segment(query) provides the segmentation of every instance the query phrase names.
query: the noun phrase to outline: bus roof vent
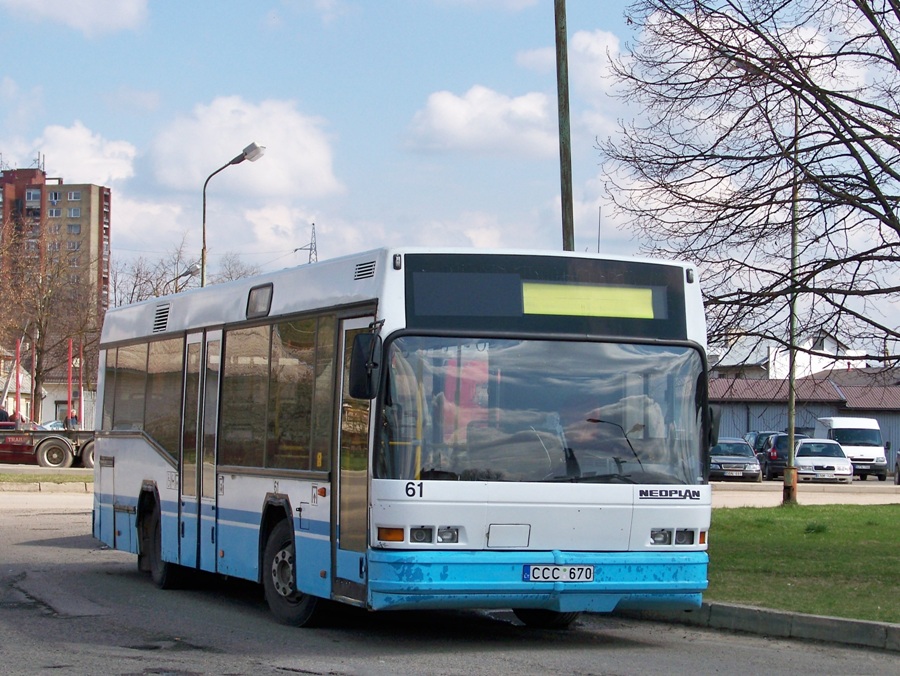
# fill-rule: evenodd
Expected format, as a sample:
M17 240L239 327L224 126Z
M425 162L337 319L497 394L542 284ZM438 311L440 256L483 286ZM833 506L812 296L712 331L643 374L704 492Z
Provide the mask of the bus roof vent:
M170 303L164 303L157 306L153 322L152 333L157 333L164 332L167 328L168 319L170 310Z
M364 279L374 277L376 261L373 261L358 263L355 268L354 280Z

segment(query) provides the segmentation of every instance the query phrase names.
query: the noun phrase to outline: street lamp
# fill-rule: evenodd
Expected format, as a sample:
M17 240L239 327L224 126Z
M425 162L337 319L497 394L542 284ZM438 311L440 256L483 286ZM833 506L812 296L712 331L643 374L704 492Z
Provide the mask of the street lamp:
M206 279L206 264L207 256L206 233L206 194L207 186L211 178L225 169L229 166L241 163L246 160L253 162L260 158L265 153L265 147L257 145L255 142L249 145L237 156L210 174L207 178L203 185L202 198L202 242L200 272L201 277L200 286L204 288Z
M170 282L174 284L174 293L179 293L179 287L178 283L180 279L194 277L200 272L201 268L198 263L194 262L183 272L178 275Z

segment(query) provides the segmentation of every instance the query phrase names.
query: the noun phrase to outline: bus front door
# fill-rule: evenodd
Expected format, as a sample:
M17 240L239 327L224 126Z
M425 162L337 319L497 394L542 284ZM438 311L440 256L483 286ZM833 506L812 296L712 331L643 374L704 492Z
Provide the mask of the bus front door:
M214 572L216 568L217 514L216 444L221 345L222 331L189 334L186 345L181 464L180 565Z
M333 594L338 597L363 603L366 599L366 552L368 537L367 493L368 461L368 449L370 401L350 398L348 390L350 357L353 341L356 334L368 331L373 318L346 319L342 323L340 353L343 365L340 389L340 412L338 448L333 489L337 518L332 525L335 568Z

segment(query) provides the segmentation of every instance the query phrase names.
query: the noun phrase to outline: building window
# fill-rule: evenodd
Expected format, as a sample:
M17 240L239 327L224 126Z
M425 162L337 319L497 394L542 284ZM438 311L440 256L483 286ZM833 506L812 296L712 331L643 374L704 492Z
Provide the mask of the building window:
M67 226L67 230L68 234L73 235L77 235L81 234L81 224L77 223L69 223Z
M61 230L61 224L59 223L48 224L47 229L48 233L53 234L59 234Z
M26 244L25 249L30 252L37 251L38 247L38 242L34 240L29 240L24 244Z
M61 217L62 213L62 209L57 207L55 208L47 208L47 216L50 218L57 218Z
M58 202L61 198L61 193L58 191L50 191L48 194L48 200L52 203Z
M68 241L67 244L67 249L70 251L75 251L80 250L81 246L81 242L79 241Z
M48 251L54 252L60 250L60 242L58 241L53 241L48 243Z
M38 189L26 189L25 194L26 202L39 202L41 199L41 191Z
M69 256L68 260L70 268L71 267L80 267L80 256L76 255L72 255L74 256Z
M71 207L67 209L67 216L70 218L81 218L81 207Z
M81 201L81 191L69 191L68 194L68 200L71 201Z

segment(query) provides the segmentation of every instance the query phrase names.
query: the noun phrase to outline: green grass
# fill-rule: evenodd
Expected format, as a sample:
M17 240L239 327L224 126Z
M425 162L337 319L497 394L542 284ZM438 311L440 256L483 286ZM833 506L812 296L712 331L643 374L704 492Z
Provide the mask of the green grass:
M93 481L93 474L42 473L4 473L0 472L0 483L68 483L73 482L84 483Z
M770 508L723 508L713 510L709 544L710 565L708 590L704 600L735 603L805 613L895 623L900 621L900 505L823 505L819 506L785 506Z

